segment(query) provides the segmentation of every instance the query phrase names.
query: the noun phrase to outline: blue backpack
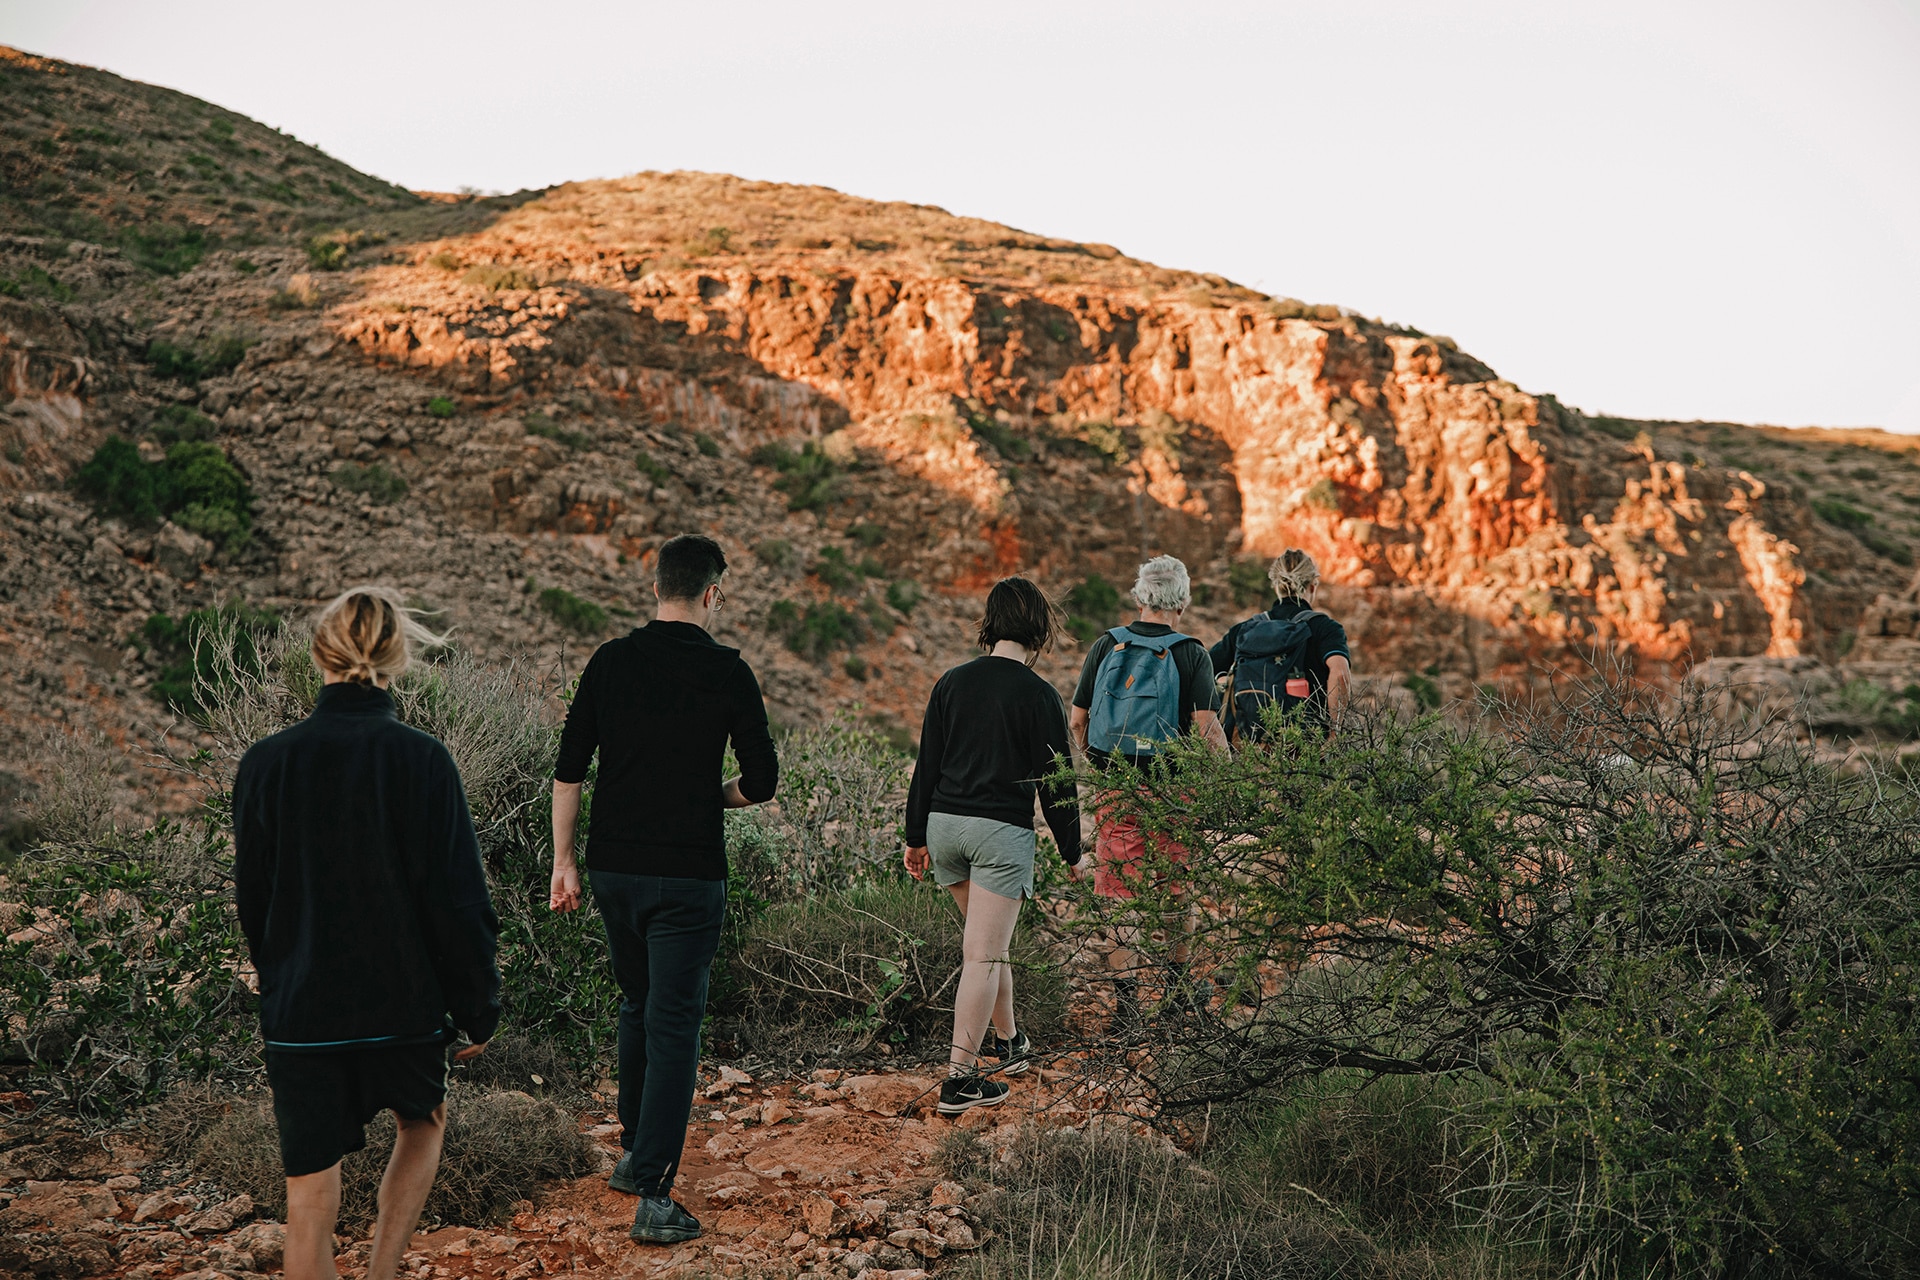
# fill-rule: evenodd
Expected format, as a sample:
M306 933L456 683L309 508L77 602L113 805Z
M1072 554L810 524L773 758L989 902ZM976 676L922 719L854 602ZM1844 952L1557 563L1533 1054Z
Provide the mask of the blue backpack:
M1160 636L1142 636L1123 626L1108 631L1115 643L1096 673L1088 736L1089 745L1098 752L1145 756L1154 754L1159 745L1180 737L1181 672L1169 653L1174 646L1192 638L1176 632Z
M1281 621L1263 614L1248 622L1238 637L1234 653L1229 733L1255 740L1265 734L1265 707L1276 704L1286 715L1309 703L1312 697L1304 666L1314 618L1325 616L1311 609ZM1308 706L1308 715L1319 708Z

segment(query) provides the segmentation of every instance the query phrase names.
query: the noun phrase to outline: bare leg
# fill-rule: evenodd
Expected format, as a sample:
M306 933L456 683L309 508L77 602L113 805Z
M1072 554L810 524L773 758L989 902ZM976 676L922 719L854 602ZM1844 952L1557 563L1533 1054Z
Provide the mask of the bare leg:
M967 894L962 974L955 1000L955 1021L950 1062L957 1067L970 1070L977 1065L977 1052L988 1025L1002 1001L1002 983L1008 1020L1011 1024L1011 975L1009 945L1021 904L1020 898L1008 898L983 889L973 889Z
M1001 966L998 987L992 1011L991 1025L1001 1038L1011 1040L1017 1030L1013 1005L1013 987L1011 965ZM962 881L948 887L961 911L964 921L967 915L970 881Z
M333 1254L333 1234L341 1198L341 1166L337 1163L318 1173L287 1178L288 1213L283 1251L284 1280L333 1280L337 1275Z
M445 1111L444 1101L429 1118L420 1120L399 1119L394 1148L380 1186L378 1198L378 1215L365 1280L392 1280L407 1249L437 1171L444 1137Z

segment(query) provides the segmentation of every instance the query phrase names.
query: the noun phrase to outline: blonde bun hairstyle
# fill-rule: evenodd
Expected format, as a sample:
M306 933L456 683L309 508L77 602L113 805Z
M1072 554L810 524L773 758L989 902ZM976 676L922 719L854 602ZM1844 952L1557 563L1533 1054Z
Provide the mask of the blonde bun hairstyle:
M1315 561L1304 550L1289 548L1273 561L1267 574L1278 599L1302 598L1320 582L1320 575Z
M396 678L408 668L415 647L430 648L445 644L447 638L429 630L417 620L417 611L406 606L398 592L383 586L358 586L345 591L322 609L316 621L310 651L317 666L324 672L365 686Z

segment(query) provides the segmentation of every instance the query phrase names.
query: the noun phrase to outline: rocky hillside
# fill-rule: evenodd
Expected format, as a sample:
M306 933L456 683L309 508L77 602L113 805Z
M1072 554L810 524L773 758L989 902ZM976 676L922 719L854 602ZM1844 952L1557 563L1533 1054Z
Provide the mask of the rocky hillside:
M1261 596L1260 560L1291 544L1319 556L1367 676L1430 700L1617 645L1676 671L1703 657L1845 655L1867 609L1880 636L1906 616L1890 599L1910 578L1920 470L1906 437L1593 418L1516 387L1442 337L1131 260L1111 247L1045 238L935 209L700 173L650 173L492 199L404 192L211 104L90 69L0 50L0 576L0 751L34 775L34 738L52 724L125 734L166 720L155 692L180 700L182 618L221 605L294 617L355 580L396 581L478 650L531 655L563 677L604 637L648 615L649 555L667 535L697 528L724 540L736 564L720 638L749 652L780 718L792 724L849 705L911 733L932 678L964 655L980 591L998 575L1025 569L1061 593L1082 635L1118 618L1112 591L1142 555L1166 549L1186 558L1201 585L1190 627L1211 637ZM1078 664L1071 644L1044 668L1064 684Z

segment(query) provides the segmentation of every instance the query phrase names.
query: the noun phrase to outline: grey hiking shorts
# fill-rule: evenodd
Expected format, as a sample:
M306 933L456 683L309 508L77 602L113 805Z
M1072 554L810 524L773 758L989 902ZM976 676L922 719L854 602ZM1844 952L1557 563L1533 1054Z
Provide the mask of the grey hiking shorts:
M932 868L937 882L944 887L968 881L994 894L1016 900L1033 895L1036 832L991 818L934 812L929 815L927 837Z

